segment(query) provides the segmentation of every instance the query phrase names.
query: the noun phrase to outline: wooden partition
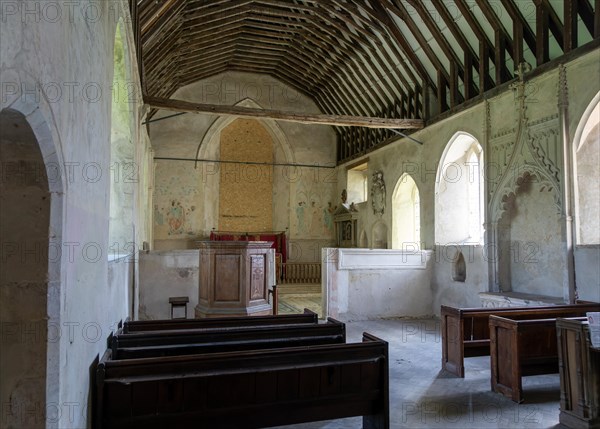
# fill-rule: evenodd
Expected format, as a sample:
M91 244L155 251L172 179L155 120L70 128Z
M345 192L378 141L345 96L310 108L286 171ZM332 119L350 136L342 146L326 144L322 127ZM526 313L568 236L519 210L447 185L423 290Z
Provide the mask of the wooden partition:
M585 316L586 312L595 311L600 311L600 303L595 303L586 302L578 304L552 305L540 307L475 308L457 308L441 305L442 354L442 369L460 377L464 377L464 358L476 356L486 356L490 354L490 340L489 319L490 315L499 315L513 319L532 319Z
M600 349L593 347L590 341L588 322L584 320L572 320L559 318L556 323L558 344L559 367L561 388L560 401L560 411L559 420L561 424L569 428L583 428L587 429L600 427Z
M490 340L490 352L491 380L492 390L506 396L519 403L523 401L522 376L559 373L556 325L556 318L523 320L516 320L493 315L489 317ZM577 318L578 321L584 318Z

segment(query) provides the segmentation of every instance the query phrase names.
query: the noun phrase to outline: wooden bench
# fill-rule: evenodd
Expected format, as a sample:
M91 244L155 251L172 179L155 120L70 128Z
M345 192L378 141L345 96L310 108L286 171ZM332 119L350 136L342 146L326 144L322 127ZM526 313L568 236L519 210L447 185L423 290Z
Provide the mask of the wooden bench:
M584 428L588 429L600 427L600 348L594 348L591 342L589 328L587 320L572 320L558 318L556 322L560 380L561 389L559 422L569 428Z
M362 415L364 429L389 429L388 368L388 343L364 332L362 343L321 345L315 346L137 359L111 360L112 349L107 349L98 366L96 376L96 404L95 415L97 428L166 428L198 427L216 429L256 428L349 417Z
M527 319L584 316L587 311L600 311L600 303L586 303L566 305L555 305L539 307L475 308L457 308L441 305L442 369L460 377L464 377L464 357L485 356L490 354L489 316L494 315L502 315L515 319Z
M304 309L304 314L295 314L271 316L228 317L211 318L201 319L179 319L132 321L127 320L123 323L122 333L163 330L200 329L207 328L249 326L260 326L282 324L309 323L318 323L318 315L308 309Z
M271 348L294 347L324 344L343 344L346 340L345 325L337 320L329 318L326 324L308 324L257 326L234 328L219 328L196 330L162 331L153 331L125 334L118 334L113 336L111 345L113 359L125 359L207 353L214 353L230 351L255 350Z
M523 402L522 376L559 373L556 325L556 318L517 320L496 315L489 316L491 381L492 391L500 393L518 403ZM581 317L572 320L586 320Z

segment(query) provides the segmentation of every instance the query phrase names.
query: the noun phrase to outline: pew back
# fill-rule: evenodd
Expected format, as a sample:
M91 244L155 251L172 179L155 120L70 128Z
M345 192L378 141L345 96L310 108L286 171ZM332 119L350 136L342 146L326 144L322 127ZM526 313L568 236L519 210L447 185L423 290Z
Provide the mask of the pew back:
M493 315L489 317L491 380L492 390L506 396L519 403L523 401L522 376L559 373L556 327L556 318L521 320ZM570 320L583 320L586 318L578 317Z
M568 305L555 305L540 307L475 308L466 308L462 309L441 305L442 354L442 368L460 377L464 377L464 357L485 356L490 354L490 344L489 317L495 314L514 319L530 319L583 316L588 311L600 311L600 303L583 303Z
M308 309L304 309L304 314L295 314L271 316L226 317L199 319L149 320L139 321L125 321L121 332L125 333L147 331L194 329L223 328L230 327L253 326L260 326L282 324L311 323L318 323L318 315Z
M132 334L123 334L114 336L112 342L113 359L125 359L207 353L216 353L230 351L255 350L271 348L292 347L326 344L343 344L346 340L345 324L330 318L326 324L317 324L279 325L271 327L250 327L222 330L216 329L183 331L182 335L168 336L158 335L154 332L144 332ZM182 331L170 331L174 333L181 333Z
M591 428L600 426L600 349L592 346L590 335L588 321L571 320L558 318L556 323L557 331L560 379L561 390L559 422L563 425L570 428Z
M389 429L388 386L388 346L386 342L364 332L362 343L319 346L124 360L111 360L111 349L107 351L98 366L96 381L97 390L96 417L98 428L153 428L174 427L253 428L363 415L364 428Z

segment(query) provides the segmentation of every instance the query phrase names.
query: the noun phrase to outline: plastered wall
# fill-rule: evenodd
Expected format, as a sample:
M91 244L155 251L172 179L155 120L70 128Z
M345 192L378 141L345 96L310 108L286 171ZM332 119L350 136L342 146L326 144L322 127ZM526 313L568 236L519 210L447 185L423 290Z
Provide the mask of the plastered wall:
M410 174L419 188L421 209L421 240L425 249L434 249L432 284L432 312L439 313L439 305L474 306L481 305L477 293L497 289L499 274L511 277L506 289L560 297L567 296L565 224L563 193L562 143L560 131L558 103L559 71L554 69L526 82L524 88L524 110L519 112L519 90L508 88L500 94L413 134L414 138L424 143L420 145L406 139L400 139L368 155L369 190L374 171L382 171L386 185L386 206L383 215L375 215L370 200L357 206L359 216L358 233L371 247L374 235L382 223L388 226L388 241L391 245L392 194L398 180L404 172ZM449 246L439 246L435 236L435 196L438 165L447 144L457 132L465 132L472 135L483 147L486 172L484 179L485 192L486 232L484 245L477 246L454 243ZM575 139L576 130L586 110L600 89L600 81L587 78L600 75L600 55L598 50L567 63L565 68L569 104L567 121L571 140ZM505 210L504 199L517 195L517 200L512 246L520 244L526 231L528 248L517 254L517 263L498 268L495 244L489 235ZM576 242L576 275L581 299L599 300L600 280L597 267L600 263L599 246L582 246ZM534 193L519 193L517 180L527 171L538 172L545 180L540 180ZM466 265L466 278L463 283L452 280L453 265L457 250L462 251ZM347 166L355 165L359 159L338 168L338 193L346 186ZM577 222L597 223L598 212L593 216L586 216ZM598 196L589 194L589 184L583 192L597 201ZM535 272L545 275L534 281ZM523 128L519 128L520 120L525 120Z
M21 427L25 424L32 428L45 428L46 349L47 279L48 264L47 257L50 204L48 180L36 138L22 114L14 111L3 111L0 115L0 163L2 170L0 185L0 238L2 250L0 268L0 323L4 331L0 341L0 402L3 406L2 427ZM34 410L29 417L26 410ZM42 247L46 250L43 258Z
M45 320L53 340L43 344L46 350L46 379L43 393L49 406L43 407L45 427L80 428L91 426L90 371L95 361L106 349L106 338L119 321L131 315L136 300L132 274L137 269L133 258L131 264L109 265L108 256L111 118L114 40L119 19L129 22L126 1L83 1L68 4L54 2L4 2L0 28L0 110L10 108L22 113L35 134L48 174L50 195L49 237L54 253L48 260ZM134 160L143 168L135 179L133 225L137 242L149 240L148 223L143 214L147 211L150 180L148 168L149 143L139 125L142 121L138 73L134 58L131 29L125 24L127 49L128 87L123 89L130 98ZM26 423L12 427L29 427Z
M273 163L272 178L272 231L287 231L292 260L317 261L322 245L331 245L333 238L332 214L338 202L335 166L335 134L331 127L281 122L259 121L273 141ZM258 167L250 165L225 166L215 162L201 162L162 160L158 159L155 164L154 191L154 245L156 250L194 248L194 241L208 237L212 228L220 229L220 183L224 169L234 169L240 181L252 182ZM237 105L301 112L320 113L315 104L302 94L272 78L248 73L227 72L179 89L171 98L206 103ZM184 115L151 124L151 138L156 157L163 157L212 160L220 160L220 142L224 130L233 122L233 118L218 118L207 115ZM244 202L228 196L228 204L244 209ZM312 164L331 168L311 168ZM301 165L306 167L296 167L284 164ZM168 113L162 111L157 118Z

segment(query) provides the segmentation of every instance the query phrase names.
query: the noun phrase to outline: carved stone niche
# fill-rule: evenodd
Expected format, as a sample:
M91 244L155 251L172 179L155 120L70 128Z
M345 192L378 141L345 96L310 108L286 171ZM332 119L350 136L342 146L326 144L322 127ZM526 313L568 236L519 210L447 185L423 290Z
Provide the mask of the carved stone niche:
M358 213L352 204L343 203L334 213L334 219L336 243L336 247L358 247L358 232L357 227Z
M385 209L386 195L386 190L385 183L383 177L383 172L378 170L374 172L372 179L371 194L371 198L373 209L373 213L380 216L384 214Z

